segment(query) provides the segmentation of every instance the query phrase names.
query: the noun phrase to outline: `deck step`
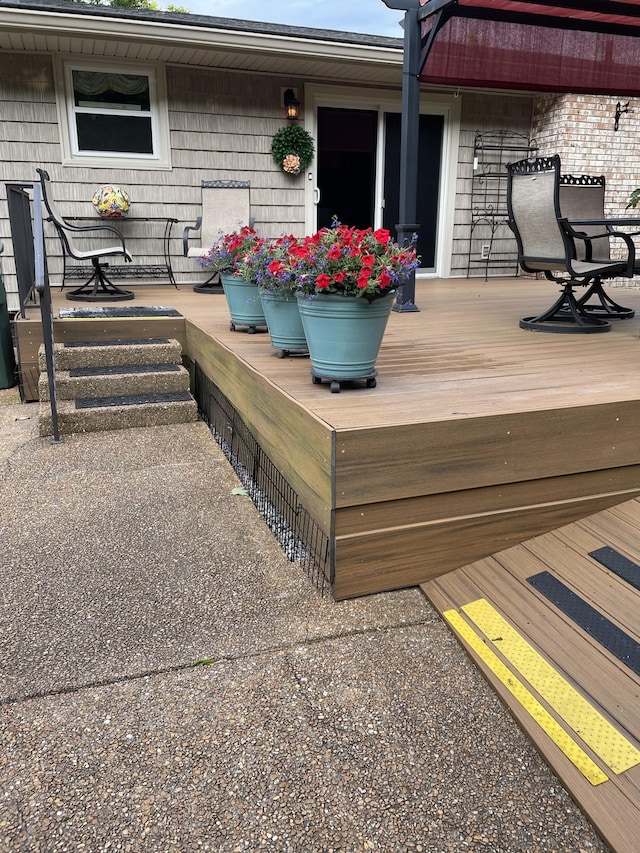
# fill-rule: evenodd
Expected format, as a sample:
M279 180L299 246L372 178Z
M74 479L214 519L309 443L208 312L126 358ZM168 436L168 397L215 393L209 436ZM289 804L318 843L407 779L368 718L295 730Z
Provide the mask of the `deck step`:
M70 400L60 400L57 405L58 427L61 434L92 432L193 422L198 419L197 404L190 394L182 391L169 394L133 395L123 395L119 397L86 399L82 401ZM39 422L39 434L43 436L52 435L53 429L50 406L41 406Z
M77 368L117 366L137 364L172 363L182 364L182 350L179 341L166 338L149 338L136 340L119 340L54 344L54 358L57 371ZM44 348L41 346L39 353L39 368L42 373L46 370Z
M155 364L105 366L78 368L56 372L56 396L58 400L92 397L103 397L161 392L188 391L190 382L189 372L180 364L159 364ZM39 397L41 401L50 401L47 374L41 373L39 383Z
M89 341L54 345L54 356L56 368L56 398L59 433L89 432L197 421L197 405L189 390L190 384L189 373L182 364L182 350L178 341L166 338L147 338L138 340ZM40 409L39 432L42 436L53 434L53 423L44 347L38 352L41 371L39 382Z

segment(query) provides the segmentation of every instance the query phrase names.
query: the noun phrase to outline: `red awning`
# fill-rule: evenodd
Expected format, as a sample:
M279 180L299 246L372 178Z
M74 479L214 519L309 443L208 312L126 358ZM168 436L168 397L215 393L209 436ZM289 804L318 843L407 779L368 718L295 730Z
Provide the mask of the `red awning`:
M457 86L619 95L640 95L640 0L590 2L586 0L561 0L548 4L523 0L422 0L420 13L424 40L442 15L440 26L419 76L422 82Z

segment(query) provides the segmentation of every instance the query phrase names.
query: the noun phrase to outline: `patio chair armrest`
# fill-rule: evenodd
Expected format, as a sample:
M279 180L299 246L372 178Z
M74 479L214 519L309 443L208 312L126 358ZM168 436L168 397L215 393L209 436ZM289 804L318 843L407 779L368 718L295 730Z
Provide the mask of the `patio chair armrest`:
M65 220L63 224L55 225L63 230L69 231L75 233L83 233L108 232L113 234L121 245L124 254L127 251L123 234L118 229L113 226L103 224L82 226L74 225ZM46 221L55 223L52 216L47 216Z
M627 246L628 254L626 265L627 265L627 270L624 276L631 278L634 276L634 272L636 249L632 236L624 232L622 232L611 229L609 233L610 236L618 238L624 241Z
M184 228L183 233L183 253L186 258L188 256L189 242L189 231L200 231L202 222L202 218L203 217L199 216L194 224L195 225L188 225Z
M562 226L569 235L573 238L585 241L612 236L615 233L612 228L603 222L602 225L605 230L600 233L589 233L578 230L572 226L571 222L565 218L559 220Z
M628 255L627 260L620 259L619 263L626 263L627 271L622 274L629 277L633 277L633 268L635 261L635 245L632 239L632 234L615 230L612 226L607 224L603 220L602 225L606 230L593 234L588 234L573 227L568 219L562 217L559 221L562 227L572 240L579 240L583 242L585 246L585 261L593 261L592 241L601 238L609 238L614 237L622 239L627 244Z

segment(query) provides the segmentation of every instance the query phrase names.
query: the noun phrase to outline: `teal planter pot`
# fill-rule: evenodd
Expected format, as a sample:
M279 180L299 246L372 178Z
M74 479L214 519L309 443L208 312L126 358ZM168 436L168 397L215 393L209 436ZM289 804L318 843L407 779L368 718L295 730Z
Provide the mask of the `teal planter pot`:
M250 333L255 332L257 328L266 328L266 321L258 288L255 284L229 274L221 274L221 280L231 317L230 330L235 331L237 326L245 326Z
M282 357L292 352L303 354L308 353L308 347L296 297L293 293L261 291L262 305L273 347L279 350L278 356Z
M395 296L393 293L369 303L363 298L326 294L309 297L302 294L297 296L300 313L310 353L313 381L318 382L324 379L332 382L331 391L339 391L340 380L367 379L367 387L375 387L375 364Z

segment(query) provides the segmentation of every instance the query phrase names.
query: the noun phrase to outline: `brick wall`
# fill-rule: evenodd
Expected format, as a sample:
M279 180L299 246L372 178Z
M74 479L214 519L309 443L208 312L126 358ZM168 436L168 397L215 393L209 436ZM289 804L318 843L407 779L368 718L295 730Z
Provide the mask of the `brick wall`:
M535 98L531 133L538 143L540 155L560 154L563 172L601 174L606 175L606 215L624 215L630 192L640 185L640 157L637 152L640 139L640 101L629 105L634 112L623 114L620 119L618 132L614 130L616 106L619 100L623 106L628 98L586 95L543 95Z

